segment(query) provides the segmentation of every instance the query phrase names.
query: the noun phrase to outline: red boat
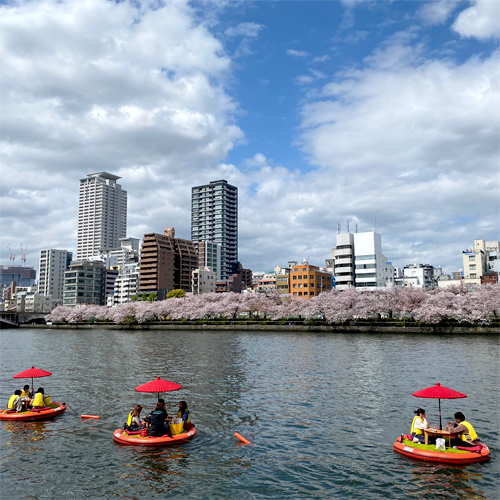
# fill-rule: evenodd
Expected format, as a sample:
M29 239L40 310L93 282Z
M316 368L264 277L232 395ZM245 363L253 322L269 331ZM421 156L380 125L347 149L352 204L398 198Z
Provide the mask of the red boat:
M169 446L182 444L192 439L197 433L196 428L193 426L189 431L172 436L167 436L167 435L159 437L145 436L141 436L137 434L128 435L126 431L119 429L115 430L113 434L113 439L120 444L128 445L151 446Z
M419 444L415 444L408 440L401 442L401 435L393 445L394 451L411 458L425 461L451 464L464 465L488 461L490 457L490 450L486 445L482 445L477 451L459 450L453 449L453 452L444 450L431 450L419 448Z
M43 408L32 409L25 411L18 412L14 410L0 410L0 420L19 421L39 421L53 418L65 412L66 408L65 403L59 403L55 402Z

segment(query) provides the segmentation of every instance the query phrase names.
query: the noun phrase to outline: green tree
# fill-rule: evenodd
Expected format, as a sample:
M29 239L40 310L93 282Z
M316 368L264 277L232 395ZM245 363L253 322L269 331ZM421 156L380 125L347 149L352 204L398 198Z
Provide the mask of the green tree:
M142 301L146 302L145 301L147 300L147 294L145 291L142 295Z
M147 300L150 302L151 302L155 301L157 297L157 293L154 292L150 294L149 295Z
M174 289L169 292L166 297L168 298L166 299L173 298L181 298L185 296L185 291L181 289Z
M134 302L136 302L138 299L139 298L137 294L135 294L131 297L131 301Z

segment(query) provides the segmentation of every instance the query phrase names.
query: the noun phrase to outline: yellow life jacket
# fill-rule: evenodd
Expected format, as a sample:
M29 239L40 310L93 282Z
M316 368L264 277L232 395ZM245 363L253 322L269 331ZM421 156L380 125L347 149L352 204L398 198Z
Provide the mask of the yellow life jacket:
M8 404L8 409L13 409L14 407L14 402L19 396L15 394L13 394L10 398Z
M29 395L29 390L27 391L22 390L21 394L21 398L26 397L30 396Z
M423 419L417 415L418 416L415 416L412 422L410 434L412 434L414 431L414 425L417 418L419 418L423 424L424 420L425 419ZM423 430L419 429L415 429L415 434L418 435L424 434Z
M130 412L128 417L126 425L129 426L131 425L132 421L132 412Z
M179 410L177 416L178 418L182 418L183 411ZM190 415L189 410L186 410L188 414L188 417L186 422L184 423L190 423Z
M33 401L32 404L33 407L41 407L45 406L44 398L44 394L40 393L36 393Z
M465 421L459 422L462 424L468 429L468 433L470 437L473 441L477 439L478 437L476 432L475 431L475 430L471 424ZM461 438L464 441L466 441L466 435L462 433Z

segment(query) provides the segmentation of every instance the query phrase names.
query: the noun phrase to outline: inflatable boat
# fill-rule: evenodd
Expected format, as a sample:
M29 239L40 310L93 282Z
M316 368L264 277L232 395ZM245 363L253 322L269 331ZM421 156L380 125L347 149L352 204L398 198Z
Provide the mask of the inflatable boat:
M60 403L54 402L45 407L18 412L14 410L0 410L0 420L19 421L37 421L51 419L65 412L66 408L65 403Z
M151 437L153 436L142 436L137 433L132 434L128 434L127 431L120 429L115 430L113 434L113 439L118 443L126 445L155 446L166 446L182 444L192 439L197 433L196 429L193 424L193 427L184 433L171 436Z
M417 444L407 439L402 440L401 435L393 445L394 451L408 457L419 460L460 465L464 465L487 461L490 457L490 449L485 445L479 445L475 447L461 450L462 449L447 448L444 450L437 450L434 445L427 445Z

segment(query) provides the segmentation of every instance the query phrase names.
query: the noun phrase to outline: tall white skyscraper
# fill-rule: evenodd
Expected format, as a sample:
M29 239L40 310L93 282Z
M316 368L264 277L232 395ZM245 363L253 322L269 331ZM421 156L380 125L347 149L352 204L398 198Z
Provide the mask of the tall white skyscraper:
M112 250L121 248L120 239L126 237L127 207L127 192L121 189L121 185L116 182L121 177L105 172L90 174L85 178L80 180L77 250L76 261L97 257Z
M47 296L52 296L53 301L62 303L63 295L64 273L67 270L72 258L72 253L65 250L51 249L45 249L40 251L39 274L38 293Z

